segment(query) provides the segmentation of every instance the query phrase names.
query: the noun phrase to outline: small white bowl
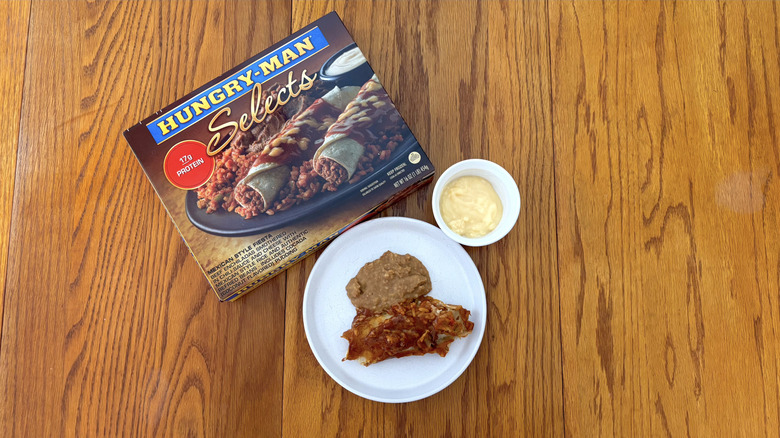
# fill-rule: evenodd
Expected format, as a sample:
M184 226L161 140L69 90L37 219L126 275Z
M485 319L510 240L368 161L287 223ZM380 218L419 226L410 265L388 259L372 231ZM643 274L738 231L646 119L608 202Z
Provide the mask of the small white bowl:
M501 166L493 162L480 159L469 159L457 163L448 168L439 178L434 188L432 201L434 217L441 230L451 239L463 245L473 247L485 246L493 243L506 236L514 226L519 216L521 201L518 187L513 177ZM459 235L450 229L441 217L439 201L443 190L449 182L464 176L479 176L490 182L503 204L503 216L495 229L486 235L478 238L470 238Z

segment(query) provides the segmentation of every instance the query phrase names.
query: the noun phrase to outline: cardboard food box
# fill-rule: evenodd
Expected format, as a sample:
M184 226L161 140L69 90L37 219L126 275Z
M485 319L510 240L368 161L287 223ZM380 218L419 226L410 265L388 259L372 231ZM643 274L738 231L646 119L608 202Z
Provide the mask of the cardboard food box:
M125 131L125 137L184 240L221 301L235 299L288 268L349 228L430 180L435 170L336 13L330 13Z

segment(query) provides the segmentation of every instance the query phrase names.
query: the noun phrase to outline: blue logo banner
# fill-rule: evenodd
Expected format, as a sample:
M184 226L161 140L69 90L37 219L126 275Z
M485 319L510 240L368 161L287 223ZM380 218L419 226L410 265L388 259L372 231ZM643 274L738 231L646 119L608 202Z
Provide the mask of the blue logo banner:
M328 46L327 41L319 28L313 28L283 46L264 56L254 63L207 89L153 120L147 127L155 141L159 144L217 111L252 90L256 83L263 83L277 76Z

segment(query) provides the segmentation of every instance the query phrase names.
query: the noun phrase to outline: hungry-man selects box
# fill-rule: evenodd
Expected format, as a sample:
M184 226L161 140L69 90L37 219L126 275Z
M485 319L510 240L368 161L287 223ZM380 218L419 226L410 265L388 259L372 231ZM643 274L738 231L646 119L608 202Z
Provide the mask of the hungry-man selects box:
M330 13L124 132L125 137L168 212L220 300L232 300L278 274L352 226L405 195L431 178L435 170L337 15Z

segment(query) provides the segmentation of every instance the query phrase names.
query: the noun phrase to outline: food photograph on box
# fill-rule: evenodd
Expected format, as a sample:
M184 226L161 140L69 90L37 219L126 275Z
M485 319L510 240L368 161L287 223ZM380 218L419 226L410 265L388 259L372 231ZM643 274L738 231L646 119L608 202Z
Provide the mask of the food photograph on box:
M128 129L124 135L168 212L220 300L232 300L263 283L358 222L365 219L431 179L435 169L360 50L336 14L329 14Z

